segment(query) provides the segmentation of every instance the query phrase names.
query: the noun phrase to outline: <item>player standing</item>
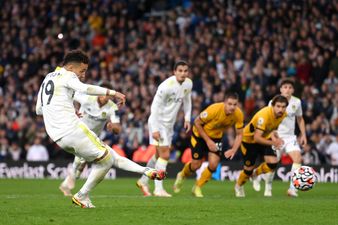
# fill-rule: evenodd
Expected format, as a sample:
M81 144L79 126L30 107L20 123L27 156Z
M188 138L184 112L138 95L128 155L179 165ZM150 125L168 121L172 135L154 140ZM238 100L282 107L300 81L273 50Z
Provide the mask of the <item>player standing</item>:
M150 144L156 146L156 156L154 156L148 161L147 166L152 168L155 164L155 169L160 170L166 170L170 154L170 149L173 133L173 129L179 109L183 102L183 106L185 117L184 127L188 133L191 127L190 121L191 119L191 99L192 81L188 78L189 70L188 64L183 61L178 61L174 66L174 75L168 78L160 84L153 100L151 107L151 114L148 120ZM146 197L151 195L148 184L148 176L143 176L137 181L137 185ZM155 186L154 195L160 197L171 197L171 194L166 192L163 186L163 181L159 180L155 180Z
M124 103L125 101L125 96L117 91L83 83L78 79L83 79L88 68L89 60L88 56L80 50L74 50L67 53L64 59L63 66L59 71L55 71L47 74L40 88L36 105L36 111L37 115L43 115L46 130L50 138L66 151L75 155L83 158L88 162L92 162L92 169L85 183L82 187L72 198L73 203L84 208L95 208L89 197L90 191L99 183L101 182L106 174L113 165L119 168L147 175L149 177L155 179L164 179L165 173L141 166L125 158L120 156L113 150L105 144L77 117L73 104L73 98L75 91L88 94L88 95L113 96L119 99Z

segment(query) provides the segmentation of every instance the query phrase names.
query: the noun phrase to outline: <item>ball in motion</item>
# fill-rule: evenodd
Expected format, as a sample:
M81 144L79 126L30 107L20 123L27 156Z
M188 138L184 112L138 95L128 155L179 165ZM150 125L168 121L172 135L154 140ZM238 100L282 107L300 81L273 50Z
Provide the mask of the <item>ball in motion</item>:
M317 180L316 174L315 170L311 167L307 166L301 166L301 167L294 171L291 178L292 180L292 182L295 188L301 191L307 191L313 188L313 187Z

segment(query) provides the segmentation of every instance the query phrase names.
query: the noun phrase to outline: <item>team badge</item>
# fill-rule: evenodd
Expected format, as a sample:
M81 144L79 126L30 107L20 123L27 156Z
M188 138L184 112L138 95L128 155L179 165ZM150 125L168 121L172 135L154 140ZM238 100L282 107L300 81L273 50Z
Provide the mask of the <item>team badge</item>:
M194 153L194 156L193 154L194 158L198 158L199 156L199 154L198 153Z
M264 118L260 117L258 120L257 125L261 126L261 124L262 126L264 122Z
M102 112L102 117L105 118L107 114L106 112Z
M292 108L295 112L296 108L296 105L292 105Z
M200 115L201 118L206 118L208 115L209 114L205 111L203 111Z
M245 165L248 166L252 165L251 164L251 163L248 159L246 162L245 160Z

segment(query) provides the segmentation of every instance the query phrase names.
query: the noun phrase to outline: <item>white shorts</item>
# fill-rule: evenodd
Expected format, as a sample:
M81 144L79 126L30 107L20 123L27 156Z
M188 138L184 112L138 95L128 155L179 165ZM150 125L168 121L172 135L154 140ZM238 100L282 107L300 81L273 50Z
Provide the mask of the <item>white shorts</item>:
M173 135L173 127L169 127L164 125L159 125L159 130L161 138L159 142L154 139L153 139L152 135L153 131L152 132L152 127L151 123L148 123L149 131L149 144L156 146L171 146L172 139Z
M277 155L277 157L280 161L281 156L283 152L287 153L287 154L293 151L296 151L301 152L301 149L298 143L297 138L295 135L291 135L293 136L289 136L281 137L281 138L284 142L283 146L278 152L278 150L276 151ZM275 149L273 146L272 148L275 150Z
M80 123L77 129L76 129L68 135L62 138L56 142L58 145L66 151L86 160L87 162L91 162L104 156L107 149L109 151L106 145L98 138L96 134L89 129L84 123Z

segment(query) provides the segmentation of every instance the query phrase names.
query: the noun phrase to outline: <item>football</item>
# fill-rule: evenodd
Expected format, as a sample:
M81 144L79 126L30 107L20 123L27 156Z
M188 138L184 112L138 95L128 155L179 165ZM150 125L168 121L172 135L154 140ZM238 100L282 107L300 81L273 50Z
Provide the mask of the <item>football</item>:
M307 191L311 189L312 189L315 184L317 179L315 170L311 167L307 166L301 166L301 167L294 171L292 175L292 182L295 188L301 191Z

